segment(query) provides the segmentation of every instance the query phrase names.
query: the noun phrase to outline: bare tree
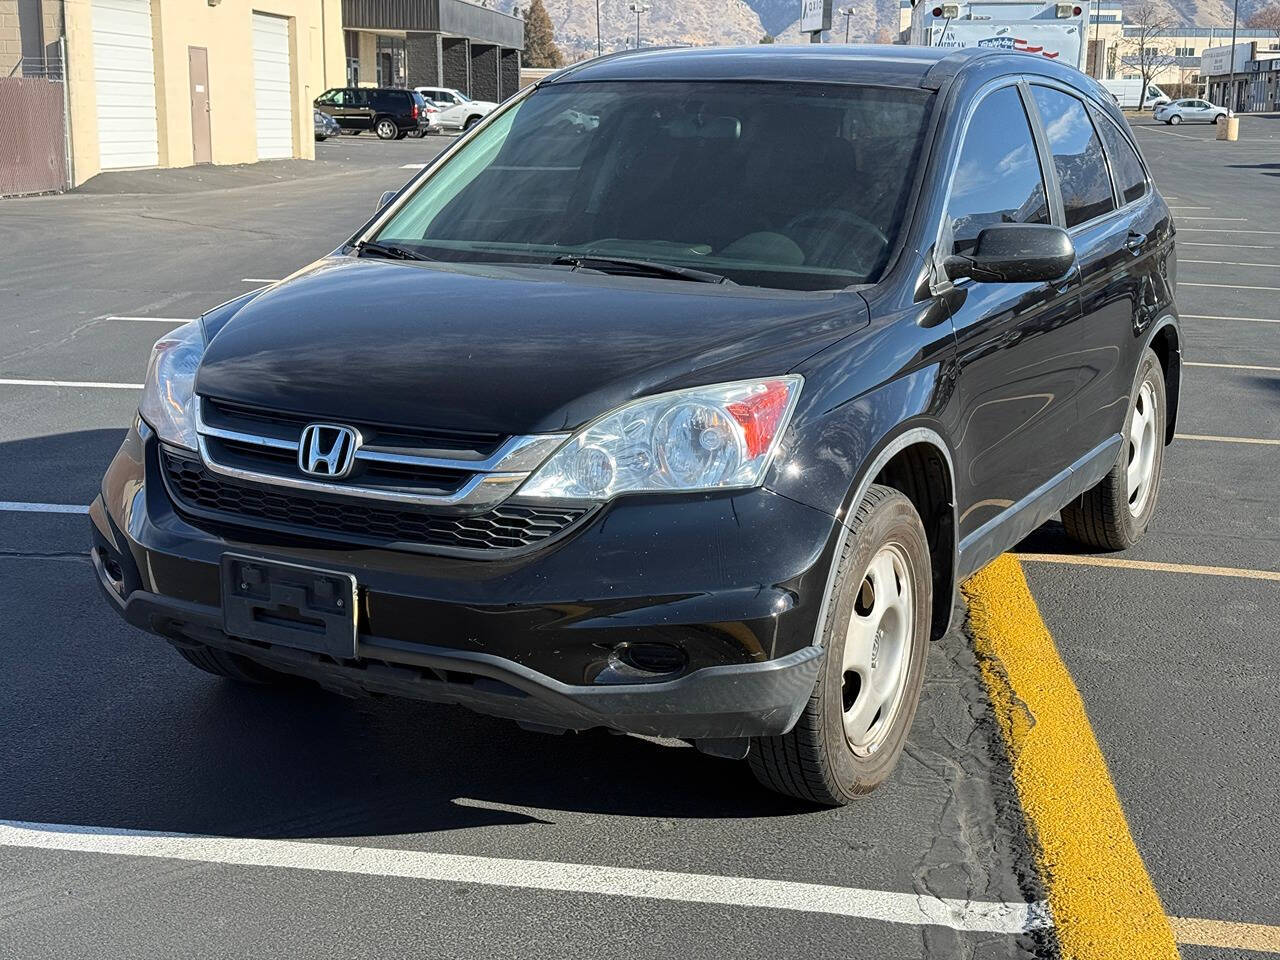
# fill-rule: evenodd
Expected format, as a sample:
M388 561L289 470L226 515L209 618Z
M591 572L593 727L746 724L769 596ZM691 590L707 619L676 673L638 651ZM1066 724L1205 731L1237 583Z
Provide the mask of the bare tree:
M1129 11L1127 16L1126 33L1121 43L1128 52L1124 59L1129 65L1138 67L1142 83L1139 106L1139 111L1144 110L1148 88L1155 77L1176 63L1176 56L1167 50L1163 50L1157 45L1160 38L1167 36L1172 26L1172 21L1163 10L1152 3L1144 0Z
M1278 39L1280 39L1280 3L1274 3L1256 10L1245 20L1245 25L1251 28L1268 30Z

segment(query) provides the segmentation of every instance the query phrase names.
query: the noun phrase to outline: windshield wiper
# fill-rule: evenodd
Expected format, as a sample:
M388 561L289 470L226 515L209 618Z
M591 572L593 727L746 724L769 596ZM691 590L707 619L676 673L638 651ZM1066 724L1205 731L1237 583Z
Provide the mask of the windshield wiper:
M590 254L567 254L556 257L551 263L557 265L569 265L577 268L624 274L636 274L695 282L733 285L733 281L720 274L653 261L641 259ZM609 268L623 268L613 270Z
M369 254L393 259L404 260L430 261L435 259L400 246L380 243L375 241L363 240L355 245L358 255Z

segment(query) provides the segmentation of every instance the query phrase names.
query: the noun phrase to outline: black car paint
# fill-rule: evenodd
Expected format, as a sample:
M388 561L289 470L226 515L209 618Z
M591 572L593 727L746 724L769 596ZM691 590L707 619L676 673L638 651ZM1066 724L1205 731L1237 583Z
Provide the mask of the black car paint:
M632 398L679 387L796 371L806 379L790 428L761 489L720 494L623 496L605 505L581 528L543 550L480 561L363 547L248 528L197 526L174 510L155 474L156 440L139 420L109 472L91 512L97 545L120 557L137 602L131 620L184 643L196 639L265 658L266 653L218 636L218 558L230 551L359 572L363 649L377 649L388 662L423 665L422 649L483 653L585 691L617 643L658 636L688 651L687 677L738 664L761 664L811 648L819 638L833 558L848 530L842 523L893 454L910 441L935 451L941 499L936 516L924 518L935 543L935 633L949 622L953 585L1096 482L1114 463L1140 356L1153 344L1167 367L1171 440L1178 388L1180 339L1173 303L1173 221L1157 192L1073 231L1079 265L1051 284L951 284L930 266L968 103L1001 78L1066 85L1123 126L1123 118L1106 94L1064 67L1021 55L908 50L837 52L721 50L633 54L576 66L549 79L803 79L912 84L938 90L938 102L909 217L887 271L876 285L812 295L528 268L410 263L354 258L350 244L271 289L239 298L204 315L209 345L196 390L314 415L517 433L571 429ZM562 709L561 726L593 725L682 736L679 712L700 710L689 690L656 709L675 712L657 727L634 712L586 717ZM776 730L779 712L773 704L750 717L690 725L690 735L729 738ZM551 725L484 694L420 693ZM361 684L328 677L315 664L292 667L339 688ZM494 670L518 688L526 679Z

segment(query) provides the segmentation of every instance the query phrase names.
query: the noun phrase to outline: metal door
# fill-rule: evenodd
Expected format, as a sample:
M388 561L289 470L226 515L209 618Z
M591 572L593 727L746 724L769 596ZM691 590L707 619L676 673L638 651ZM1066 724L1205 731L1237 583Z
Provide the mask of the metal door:
M193 164L212 163L210 111L210 98L208 80L208 64L207 49L198 47L189 47L189 73L193 158Z

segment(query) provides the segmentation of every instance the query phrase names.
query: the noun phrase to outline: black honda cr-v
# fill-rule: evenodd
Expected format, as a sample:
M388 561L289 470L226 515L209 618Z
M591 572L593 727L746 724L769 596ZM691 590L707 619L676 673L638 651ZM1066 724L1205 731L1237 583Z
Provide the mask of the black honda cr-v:
M138 416L91 507L94 567L107 596L130 622L164 637L198 668L245 681L303 676L342 693L372 692L456 703L550 732L596 728L685 739L717 756L746 757L767 786L821 803L842 803L885 779L901 752L917 705L928 643L948 629L956 584L1060 510L1067 531L1093 548L1122 549L1141 536L1156 505L1164 445L1172 438L1181 375L1171 218L1111 97L1079 72L1016 52L878 47L769 47L636 52L569 67L513 99L423 171L345 245L284 281L217 307L155 345Z

